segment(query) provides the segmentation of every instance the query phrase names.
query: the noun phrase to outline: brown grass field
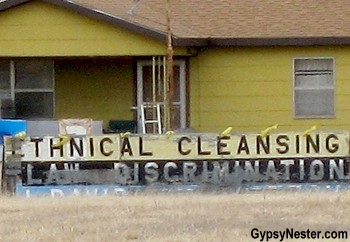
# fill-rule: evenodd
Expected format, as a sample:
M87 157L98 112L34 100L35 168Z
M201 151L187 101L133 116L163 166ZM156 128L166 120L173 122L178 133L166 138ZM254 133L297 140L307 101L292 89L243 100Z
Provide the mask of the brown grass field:
M30 198L0 197L0 241L126 241L254 241L260 241L251 237L251 229L256 228L263 230L284 230L289 227L298 230L318 230L323 232L331 230L344 230L350 232L350 192L280 192L259 192L239 194L231 193L216 193L142 194L123 196L79 197L53 198ZM287 241L348 241L349 239L309 240L305 239L283 240Z

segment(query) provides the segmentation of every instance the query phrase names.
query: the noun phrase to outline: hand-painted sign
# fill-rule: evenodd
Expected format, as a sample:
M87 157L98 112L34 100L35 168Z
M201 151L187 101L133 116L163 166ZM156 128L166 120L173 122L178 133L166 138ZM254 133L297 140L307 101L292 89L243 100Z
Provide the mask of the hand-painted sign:
M222 159L226 160L233 159L253 159L280 158L333 157L339 157L348 156L349 152L349 132L323 132L306 135L294 132L279 134L273 134L263 137L258 134L252 134L232 135L225 137L220 137L215 134L188 134L182 135L178 134L170 136L164 135L131 135L124 137L117 135L91 136L85 136L69 138L66 142L62 142L62 138L53 137L33 138L27 139L21 143L21 149L16 151L21 154L21 161L25 162L70 161L98 161L173 160L185 160ZM11 137L5 143L6 158L13 156L13 147L11 147Z

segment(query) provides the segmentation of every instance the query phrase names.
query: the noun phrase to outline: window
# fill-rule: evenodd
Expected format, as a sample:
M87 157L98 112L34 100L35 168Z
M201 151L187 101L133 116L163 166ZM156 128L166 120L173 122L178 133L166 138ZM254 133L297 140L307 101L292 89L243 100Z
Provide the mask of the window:
M335 116L335 102L334 91L335 87L334 74L334 58L299 58L294 60L294 116L297 118L331 118Z
M42 119L53 118L54 100L54 68L53 61L49 60L31 60L18 60L12 61L4 60L0 60L0 87L1 111L2 118Z

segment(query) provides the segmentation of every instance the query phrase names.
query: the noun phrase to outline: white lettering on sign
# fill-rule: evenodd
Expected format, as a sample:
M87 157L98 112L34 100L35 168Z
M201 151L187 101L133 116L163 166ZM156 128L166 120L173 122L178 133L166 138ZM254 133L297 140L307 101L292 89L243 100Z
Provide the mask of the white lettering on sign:
M23 171L26 171L22 182L26 185L52 185L79 184L87 183L90 184L114 184L127 185L168 184L202 184L200 183L230 185L239 184L242 182L262 182L266 181L283 182L294 182L298 183L303 182L330 181L350 181L350 161L342 158L310 158L306 160L297 158L294 159L241 160L206 161L160 162L142 162L138 161L132 162L123 162L107 163L113 165L106 168L94 170L89 168L79 168L79 165L75 163L52 163L44 170L40 163L23 165Z

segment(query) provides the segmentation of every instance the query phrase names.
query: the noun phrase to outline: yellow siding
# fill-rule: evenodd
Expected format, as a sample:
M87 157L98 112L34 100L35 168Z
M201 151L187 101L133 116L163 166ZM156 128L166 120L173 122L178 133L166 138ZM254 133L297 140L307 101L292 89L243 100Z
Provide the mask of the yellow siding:
M229 126L233 126L235 131L259 132L263 129L276 123L280 125L280 130L305 130L316 124L321 130L340 129L350 129L350 47L270 47L272 48L264 47L260 48L233 48L208 50L191 59L190 80L191 86L191 123L196 130L218 132ZM335 70L336 118L330 119L294 119L293 114L293 80L292 65L294 57L334 57L336 65Z
M83 16L69 10L38 1L33 1L0 13L0 56L96 56L159 55L164 55L166 52L166 44L155 40L117 27L112 25ZM178 54L185 53L184 49L179 49Z
M134 113L129 109L133 106L135 86L134 88L132 61L128 59L115 58L111 59L91 59L81 60L77 59L73 60L60 60L56 61L56 65L55 96L56 94L55 106L56 118L92 118L95 120L104 120L105 128L110 119L134 119Z

